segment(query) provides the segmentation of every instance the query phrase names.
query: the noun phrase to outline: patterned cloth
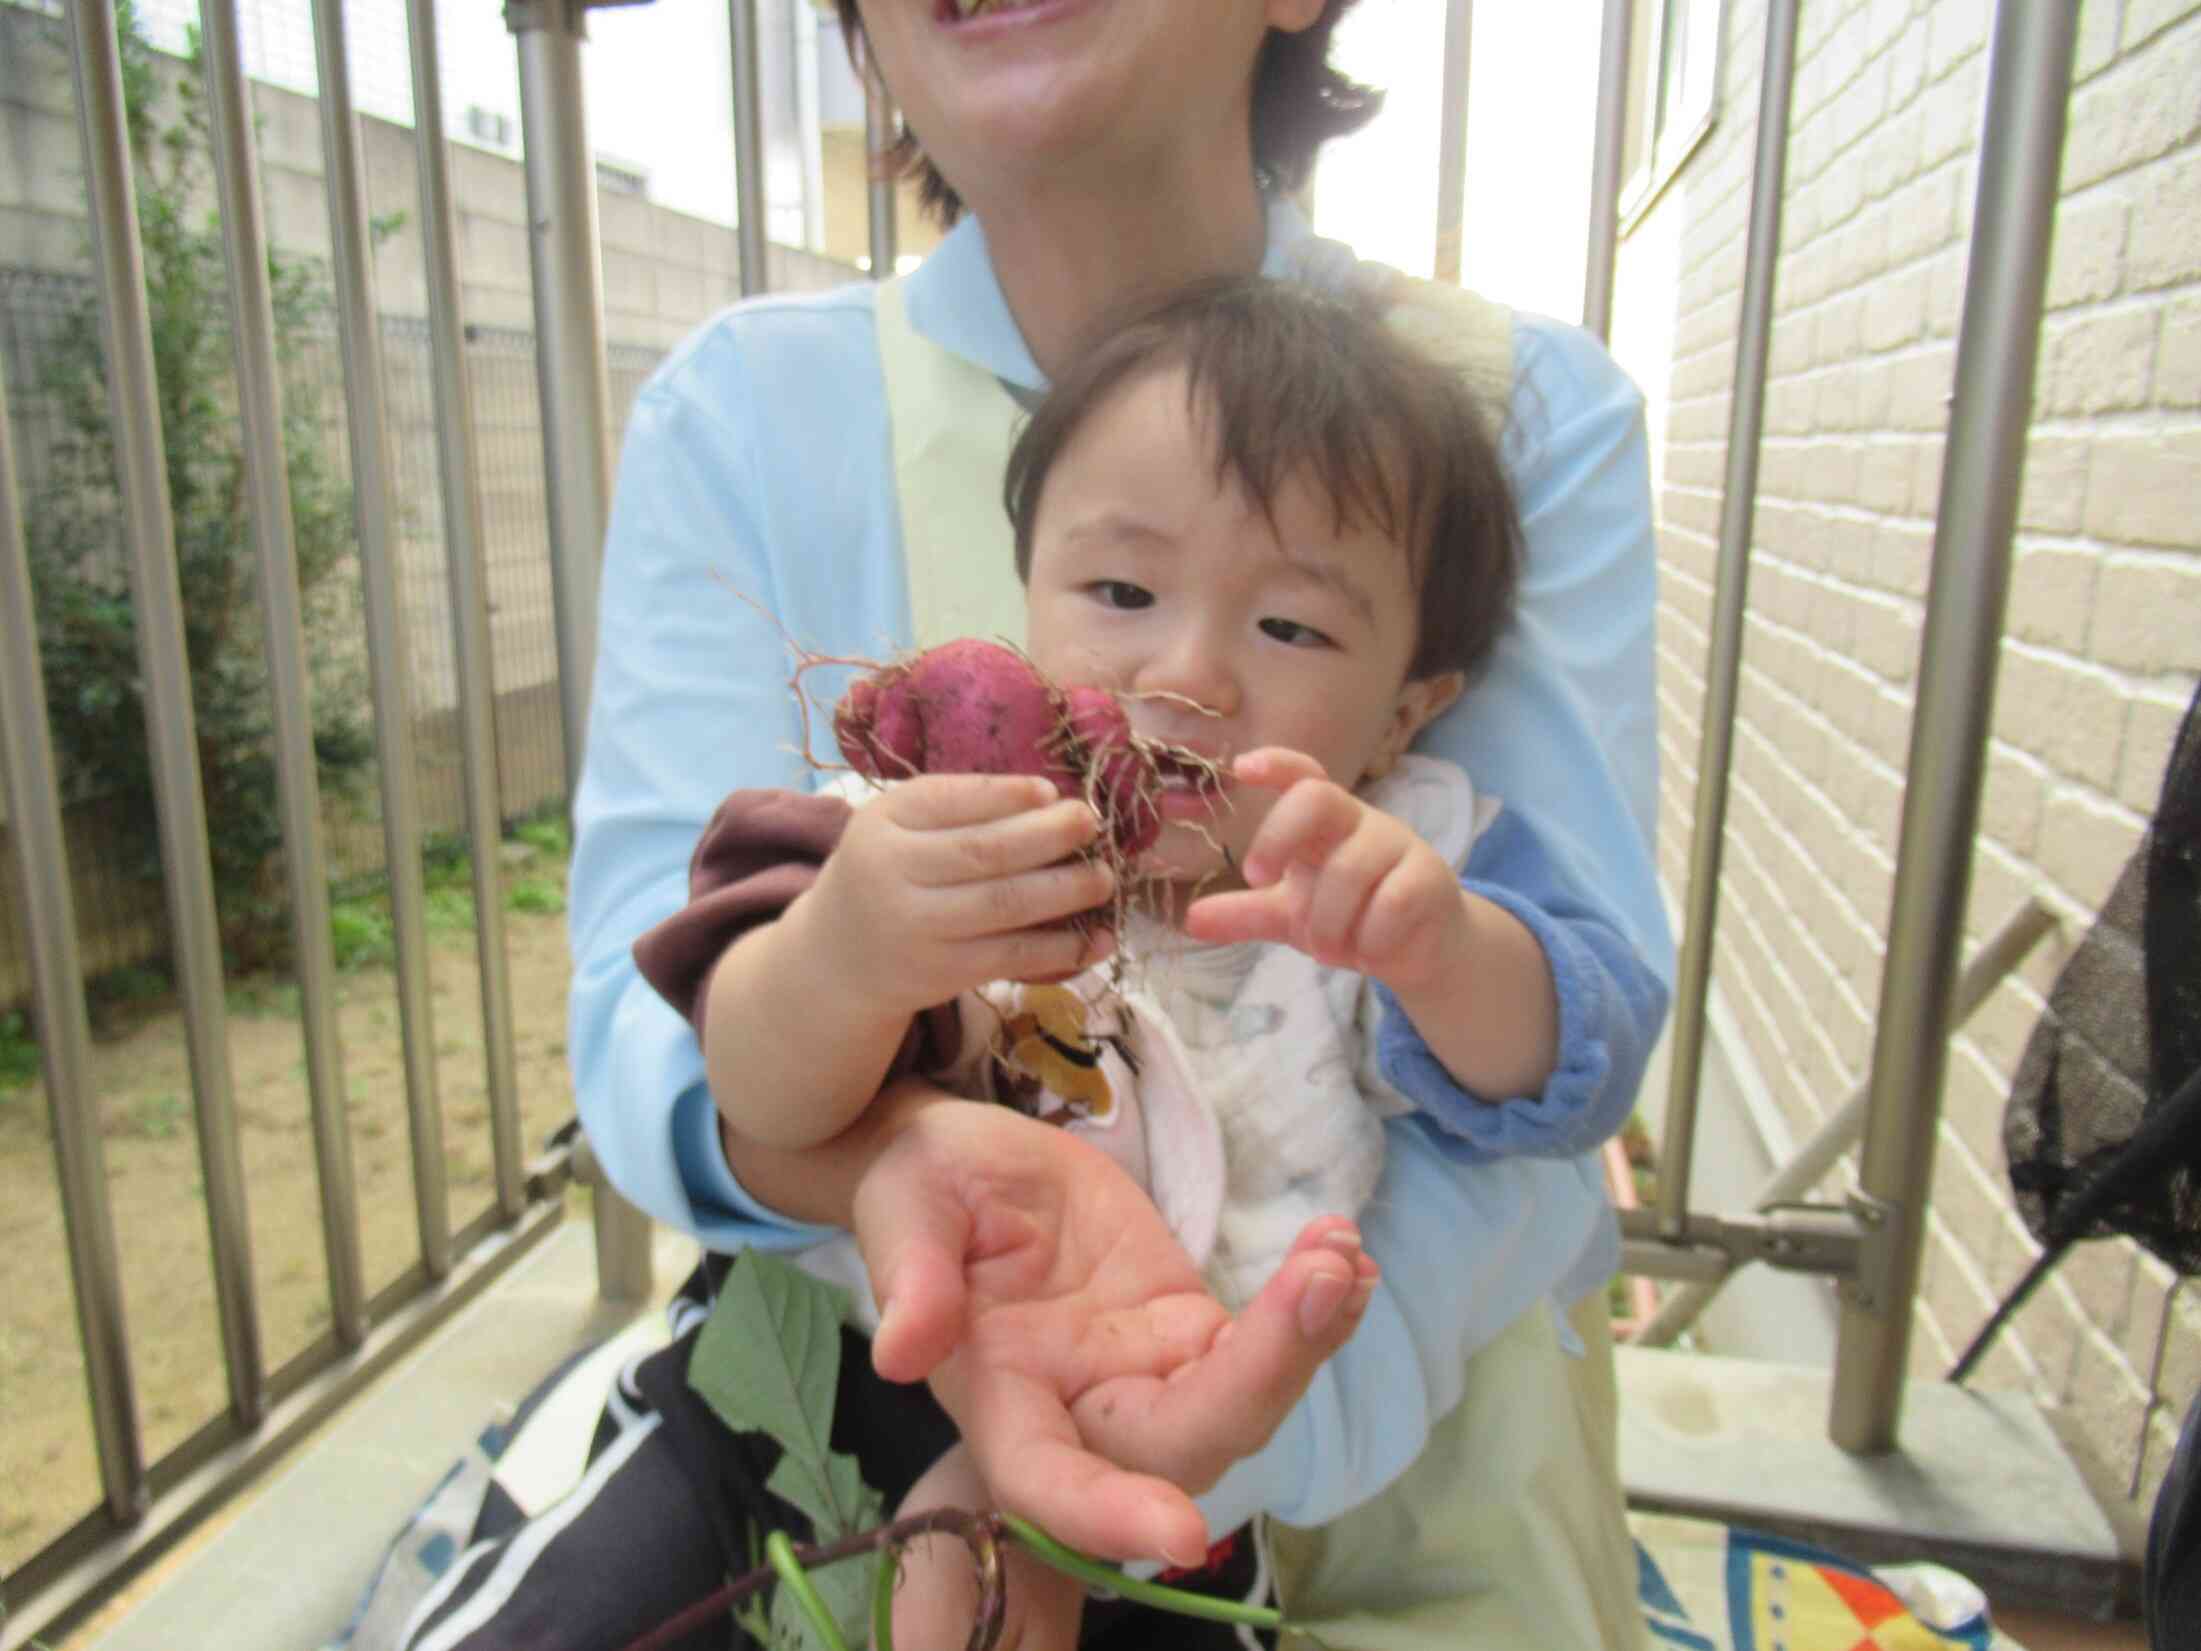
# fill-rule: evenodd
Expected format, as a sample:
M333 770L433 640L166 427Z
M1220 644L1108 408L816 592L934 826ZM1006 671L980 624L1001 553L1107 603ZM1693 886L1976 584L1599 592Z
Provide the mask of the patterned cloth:
M550 1378L509 1419L488 1426L391 1542L350 1624L323 1651L415 1651L512 1646L616 1651L723 1580L727 1559L707 1520L666 1519L665 1511L695 1508L706 1435L694 1433L678 1345L639 1355L628 1367L589 1440L573 1436L594 1412L562 1391L568 1384L602 1392L601 1360L574 1360ZM1989 1623L1979 1590L1955 1573L1931 1564L1870 1569L1829 1551L1769 1534L1676 1516L1633 1514L1639 1593L1654 1651L2022 1651ZM1191 1580L1233 1598L1266 1592L1252 1543L1226 1537L1211 1556L1211 1575ZM560 1550L596 1523L633 1532L625 1564L561 1565ZM1233 1631L1188 1623L1179 1642L1235 1651L1247 1643ZM880 1465L890 1476L914 1474L938 1439L932 1438ZM698 1296L676 1302L675 1328L691 1334L705 1313ZM561 1466L592 1455L590 1465L555 1489ZM1120 1625L1137 1645L1154 1620ZM695 1643L724 1645L723 1624ZM1110 1612L1103 1606L1092 1625L1106 1636ZM858 1354L850 1367L860 1380L869 1363Z
M1687 1651L2021 1651L1992 1627L1984 1597L1970 1581L1943 1567L1924 1563L1871 1569L1823 1548L1763 1532L1670 1516L1635 1514L1631 1520L1637 1539L1640 1593L1653 1647Z

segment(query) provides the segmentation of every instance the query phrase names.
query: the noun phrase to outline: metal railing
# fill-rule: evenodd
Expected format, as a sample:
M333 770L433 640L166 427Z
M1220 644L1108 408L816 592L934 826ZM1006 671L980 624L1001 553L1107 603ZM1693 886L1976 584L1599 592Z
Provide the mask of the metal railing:
M74 1617L479 1287L555 1223L566 1154L523 1166L493 857L476 855L476 913L489 1030L496 1202L454 1233L443 1183L426 1006L419 994L418 810L403 750L385 749L383 812L395 898L422 1264L395 1290L367 1300L331 1020L324 883L296 615L289 598L279 399L271 364L265 265L233 0L206 0L206 79L220 156L241 390L276 683L287 839L333 1326L280 1371L266 1368L252 1274L171 526L110 0L68 8L177 968L187 1032L229 1408L161 1461L148 1465L140 1438L114 1236L89 1075L72 909L24 556L22 520L0 384L0 703L3 760L22 885L103 1504L7 1578L1 1645ZM2075 2L2002 0L1995 11L1978 199L1928 600L1923 668L1870 1082L1768 1189L1762 1204L1809 1186L1861 1131L1861 1185L1842 1209L1695 1211L1689 1197L1717 886L1769 348L1798 0L1771 0L1744 279L1672 1087L1656 1209L1627 1225L1628 1267L1702 1286L1660 1329L1671 1333L1705 1292L1748 1260L1829 1275L1841 1282L1843 1314L1830 1434L1861 1453L1894 1445L1946 1050L1953 1025L2038 936L2045 919L2024 913L1986 948L1960 986L1956 972L2077 22ZM595 201L579 75L586 0L511 0L506 17L518 36L546 471L568 784L578 761L594 632L594 587L609 493L610 424ZM408 1L467 817L477 844L498 821L479 499L431 0ZM388 564L388 454L341 5L314 8L353 459L378 704L401 703L404 666ZM1609 327L1627 88L1630 0L1606 0L1584 323ZM732 0L744 291L764 287L752 0ZM646 1288L648 1245L639 1217L598 1192L600 1266L608 1290ZM1444 209L1456 262L1465 74L1449 78ZM873 276L894 268L894 190L874 179L870 201ZM882 89L868 76L868 131L891 129ZM1469 6L1450 5L1463 63Z

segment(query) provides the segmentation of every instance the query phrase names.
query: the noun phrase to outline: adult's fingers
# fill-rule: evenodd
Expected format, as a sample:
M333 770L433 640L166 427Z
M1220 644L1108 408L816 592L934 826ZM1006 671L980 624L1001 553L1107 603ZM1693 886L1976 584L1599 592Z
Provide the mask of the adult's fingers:
M1115 1461L1159 1474L1198 1490L1212 1484L1230 1464L1264 1446L1303 1394L1322 1363L1348 1339L1364 1315L1378 1279L1376 1264L1355 1246L1349 1254L1316 1242L1294 1250L1268 1284L1202 1357L1183 1366L1165 1380L1134 1379L1101 1384L1081 1395L1071 1409L1087 1445Z
M955 1194L953 1179L940 1175L922 1142L906 1136L887 1149L859 1183L854 1196L853 1226L882 1315L872 1342L873 1367L888 1381L907 1382L924 1379L951 1353L965 1330L966 1291L964 1261L974 1231L969 1211Z
M1197 1565L1208 1547L1206 1525L1187 1493L1164 1479L1119 1468L1086 1446L1059 1397L1039 1383L1012 1373L980 1376L966 1391L951 1383L935 1384L962 1431L998 1504L1037 1523L1060 1541L1111 1560L1158 1559L1177 1565Z

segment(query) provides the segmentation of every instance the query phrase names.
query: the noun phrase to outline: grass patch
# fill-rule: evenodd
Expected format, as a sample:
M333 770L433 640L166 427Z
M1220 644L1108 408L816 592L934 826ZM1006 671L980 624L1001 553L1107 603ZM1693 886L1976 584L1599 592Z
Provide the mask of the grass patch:
M426 926L430 932L471 934L476 926L476 911L474 899L469 888L455 886L429 887L424 900Z
M330 917L331 944L337 968L349 970L394 962L395 955L394 931L386 900L379 894L353 896L332 903Z
M529 876L515 879L506 891L506 908L515 912L540 915L554 915L565 911L565 896L559 884L555 879Z
M19 1010L0 1015L0 1095L27 1085L40 1071L39 1048L31 1029L28 1016Z
M570 857L571 847L570 829L562 811L555 813L546 813L518 823L512 831L513 838L561 862Z

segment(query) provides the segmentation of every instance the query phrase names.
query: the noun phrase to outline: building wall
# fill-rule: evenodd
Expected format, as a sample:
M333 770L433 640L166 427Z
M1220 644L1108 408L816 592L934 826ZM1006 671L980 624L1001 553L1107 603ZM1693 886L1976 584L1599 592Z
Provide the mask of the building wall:
M1715 970L1743 1047L1793 1137L1806 1135L1869 1070L1971 216L1992 4L1986 0L1804 0ZM1940 1375L2037 1253L2011 1205L1999 1130L2011 1081L2052 986L2140 842L2201 663L2201 25L2197 0L2084 0L2038 383L1966 936L1975 945L2034 893L2065 921L1969 1023L1951 1059L1912 1362L1920 1375ZM1650 395L1661 544L1662 857L1671 888L1685 886L1764 36L1765 0L1729 0L1722 117L1706 143L1623 244L1616 346ZM2080 1246L2000 1342L1976 1382L2029 1389L2120 1473L2146 1448L2145 1486L2158 1480L2185 1404L2201 1383L2201 1311L2153 1259L2121 1240ZM2147 1419L2158 1331L2167 1324L2160 1407Z

